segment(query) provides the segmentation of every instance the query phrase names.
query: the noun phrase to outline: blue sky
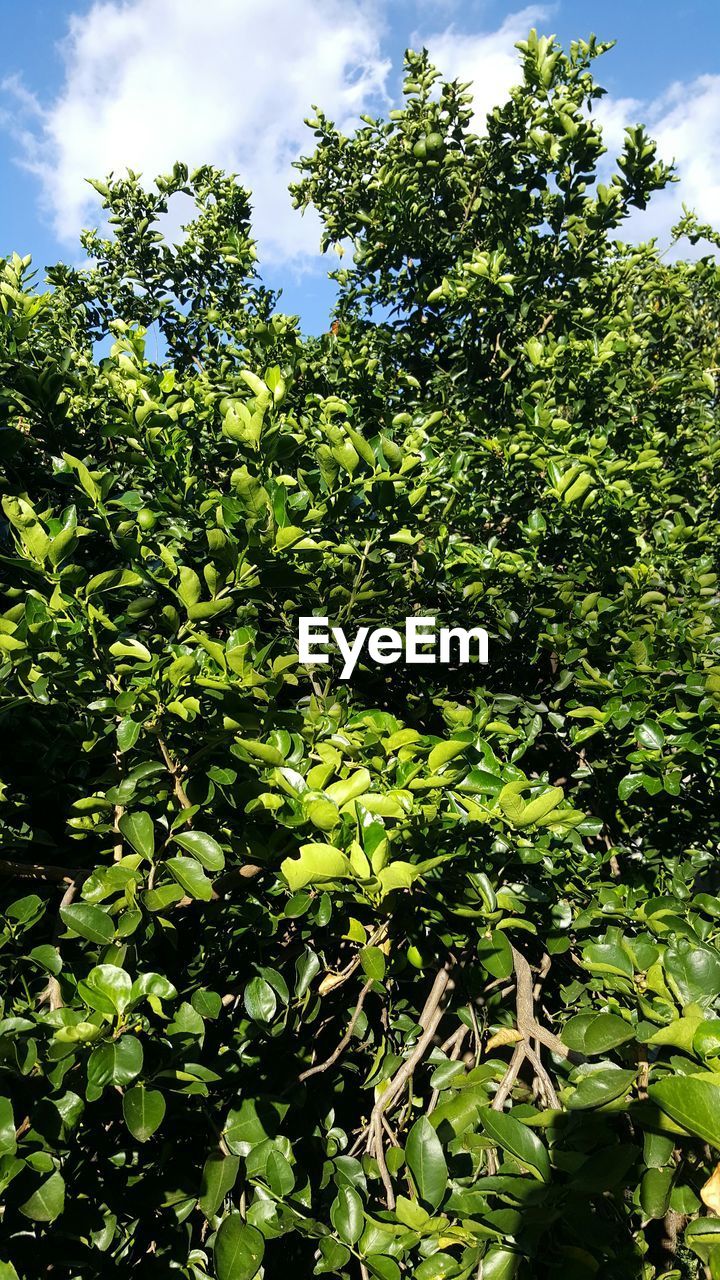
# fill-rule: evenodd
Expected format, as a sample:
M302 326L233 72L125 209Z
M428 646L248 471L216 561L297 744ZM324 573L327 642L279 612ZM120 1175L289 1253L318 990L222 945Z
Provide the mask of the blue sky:
M62 257L77 260L79 227L97 222L97 208L83 178L131 165L151 177L181 158L192 164L209 161L240 172L254 190L263 275L272 286L283 285L285 309L299 312L308 330L323 330L332 296L324 275L332 263L317 256L318 225L293 212L284 193L292 159L306 144L301 120L315 101L348 125L358 111L386 110L398 98L403 48L426 43L443 71L475 81L478 116L502 97L513 77L513 43L533 24L565 41L591 33L619 43L599 64L598 75L609 92L602 109L607 141L617 146L624 125L642 119L659 140L664 158L677 160L683 182L632 227L632 233L665 239L683 197L706 219L720 224L720 7L715 0L624 0L560 0L556 3L510 4L487 0L257 0L0 0L3 36L0 60L0 253L31 253L40 268Z

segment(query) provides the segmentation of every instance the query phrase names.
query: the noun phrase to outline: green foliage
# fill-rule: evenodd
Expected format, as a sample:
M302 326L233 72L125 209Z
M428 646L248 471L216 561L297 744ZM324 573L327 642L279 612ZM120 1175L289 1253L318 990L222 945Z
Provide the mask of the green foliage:
M594 40L563 50L533 33L520 47L523 83L475 134L467 85L441 83L425 55L407 54L406 106L344 138L322 114L294 196L320 212L327 246L352 247L330 333L307 340L255 278L247 193L223 174L177 168L147 193L135 175L98 184L115 236L85 235L91 266L54 269L42 293L17 255L3 263L0 296L0 565L0 829L3 885L0 1158L3 1217L0 1274L15 1277L169 1276L239 1280L288 1274L402 1280L693 1276L720 1273L717 1180L720 1101L718 471L719 268L713 256L669 263L653 244L628 247L611 238L623 219L672 179L641 128L630 129L611 179L597 181L603 139L592 119ZM348 684L331 668L298 666L297 619L313 611L344 627L398 623L407 613L489 629L489 665L357 668ZM197 209L179 244L165 241L158 222L179 193ZM715 240L688 213L676 233Z

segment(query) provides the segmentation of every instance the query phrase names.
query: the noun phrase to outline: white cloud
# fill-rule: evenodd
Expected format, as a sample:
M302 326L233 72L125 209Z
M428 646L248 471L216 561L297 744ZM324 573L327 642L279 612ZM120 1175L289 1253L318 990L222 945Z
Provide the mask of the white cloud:
M475 112L475 128L484 132L486 116L493 108L506 100L509 90L521 80L522 73L515 44L526 37L531 27L545 20L550 11L548 7L534 4L508 16L497 31L470 35L454 26L444 31L422 36L421 42L426 45L433 61L446 78L472 82Z
M647 237L656 235L663 248L669 243L671 226L681 216L683 203L695 211L701 220L720 228L720 75L704 75L688 83L675 83L658 99L636 114L647 126L649 134L658 142L658 155L667 162L675 160L680 181L654 197L647 210L631 219L633 233ZM680 251L687 255L687 245L681 245Z
M389 65L380 52L380 26L371 0L164 0L96 0L85 14L72 17L65 45L65 82L56 100L42 110L41 126L17 131L26 165L38 175L57 235L66 242L74 241L80 228L98 219L93 193L83 180L133 168L150 180L180 159L192 166L210 162L237 173L251 186L263 259L302 262L317 252L320 236L318 219L293 212L287 190L293 158L313 144L303 121L316 101L342 125L382 96ZM19 106L37 113L38 106L21 87ZM6 86L18 98L18 84Z
M670 245L672 227L681 217L683 204L696 212L700 220L720 227L720 75L704 75L690 82L676 82L655 100L605 97L596 105L595 114L603 130L603 138L609 154L602 162L604 178L612 171L613 163L623 146L625 127L636 123L644 124L650 137L657 141L658 157L666 163L675 162L678 180L653 196L646 210L633 212L618 231L623 240L634 241L656 238L663 251ZM694 250L684 241L673 251L676 256L690 256L709 251L706 245Z
M150 180L180 158L192 165L209 162L236 172L251 186L262 262L306 267L318 262L319 220L312 211L303 218L292 209L286 186L294 175L290 162L314 141L301 122L316 102L346 128L360 112L388 106L385 85L391 68L381 45L390 5L372 0L94 0L87 11L72 17L64 46L65 78L58 95L48 104L39 102L16 76L0 85L15 104L14 120L0 114L0 125L14 130L24 164L39 176L44 200L59 239L75 244L80 228L98 221L97 200L84 179L131 167ZM621 148L624 125L644 120L664 159L676 159L682 181L654 198L648 211L632 216L622 234L632 238L656 235L664 246L684 200L703 220L720 224L720 76L705 75L690 83L674 84L654 102L608 96L597 106L611 157ZM470 34L458 24L447 26L448 5L414 0L416 19L424 28L410 39L415 48L425 44L443 75L473 82L477 129L483 129L486 113L505 98L522 73L515 44L534 25L546 26L555 5L532 4L506 17L497 30ZM460 23L473 22L469 11L448 0ZM427 34L433 21L443 28Z
M658 144L658 156L667 162L675 161L680 181L654 196L646 210L634 212L619 231L625 240L657 238L663 249L669 244L671 228L681 215L683 203L696 211L701 221L720 227L720 75L705 75L687 83L675 83L653 102L635 98L606 96L594 107L609 153L601 168L605 177L622 147L625 127L642 121ZM472 82L475 101L475 126L482 130L488 111L504 100L510 87L521 78L515 42L525 37L531 26L544 23L551 9L530 6L508 17L496 32L470 36L455 27L424 38L432 57L444 74ZM677 251L685 255L692 252L685 243Z

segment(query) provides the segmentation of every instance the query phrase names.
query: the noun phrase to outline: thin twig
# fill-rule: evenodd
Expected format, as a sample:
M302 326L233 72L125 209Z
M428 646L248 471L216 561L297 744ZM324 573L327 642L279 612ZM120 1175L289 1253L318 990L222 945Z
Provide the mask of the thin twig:
M115 805L114 810L114 817L113 830L117 838L116 839L113 850L113 861L118 862L123 858L123 846L122 837L120 832L119 823L125 811L123 805Z
M524 1044L520 1042L516 1047L510 1062L491 1104L492 1110L501 1111L507 1098L511 1091L526 1055Z
M450 976L451 962L447 962L437 974L419 1019L423 1031L409 1057L402 1063L382 1094L375 1102L368 1127L368 1147L373 1149L385 1190L388 1209L393 1209L395 1205L394 1191L385 1160L383 1144L383 1115L397 1099L430 1045L445 1011L444 996L454 986Z
M455 1061L459 1058L463 1043L468 1033L468 1027L462 1023L445 1044L451 1050L448 1056L448 1061ZM434 1088L426 1113L429 1116L434 1110L438 1103L440 1091Z
M472 1023L475 1052L475 1056L474 1067L477 1067L480 1061L482 1050L482 1038L474 1004L471 1000L469 1007L470 1015Z
M53 975L49 975L46 985L38 998L41 1005L46 1003L52 1011L62 1008L64 1004L58 979ZM73 902L79 886L78 882L74 878L66 887L59 905L58 912L53 932L53 946L58 942L62 922L61 915L62 910ZM86 878L89 873L84 871L82 878Z
M114 809L114 815L113 830L116 836L116 839L113 852L113 858L115 862L119 862L123 856L123 844L119 826L120 820L125 812L124 807L120 804L115 804ZM118 752L114 757L120 778L122 779L122 755Z
M638 1044L637 1049L637 1060L639 1069L637 1085L638 1097L641 1101L648 1099L649 1066L649 1062L646 1045Z
M560 1110L560 1103L552 1081L535 1048L525 1043L525 1054L536 1072L536 1076L542 1088L544 1100L547 1106L554 1110Z
M181 777L182 772L181 768L172 758L163 739L158 738L158 743L167 769L173 779L174 788L176 797L182 808L187 809L192 807L191 803L184 788Z
M303 1082L312 1076L326 1071L337 1061L349 1043L363 1007L365 999L373 984L373 980L369 979L365 984L362 989L345 1033L334 1051L326 1060L307 1069L299 1075L298 1081Z
M371 1129L375 1154L386 1195L387 1208L392 1211L395 1207L395 1198L392 1183L385 1159L383 1142L382 1113L374 1111Z
M382 1119L382 1124L384 1129L388 1135L393 1146L399 1148L401 1144L400 1143L395 1132L386 1117L383 1114Z
M362 948L357 953L344 969L338 972L328 971L319 985L318 994L322 996L344 984L355 972L362 962ZM368 941L367 946L376 945L385 939L388 931L388 924L383 922L374 932Z
M438 1025L444 1013L443 997L448 989L452 989L449 966L443 967L437 974L430 993L419 1019L423 1032L409 1057L402 1063L375 1105L374 1112L381 1116L397 1098L406 1083L423 1057L433 1038Z

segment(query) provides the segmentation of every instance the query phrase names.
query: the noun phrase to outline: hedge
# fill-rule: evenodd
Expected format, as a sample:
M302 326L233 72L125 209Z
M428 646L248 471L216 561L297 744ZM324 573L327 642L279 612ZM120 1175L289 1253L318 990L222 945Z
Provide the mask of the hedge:
M720 343L718 237L686 212L667 247L618 240L622 222L674 178L641 126L628 129L618 159L604 157L592 63L608 46L579 40L567 52L534 32L519 46L521 84L477 133L468 85L442 82L425 53L406 55L405 105L345 136L318 110L312 155L300 162L294 201L320 213L324 248L340 250L337 305L327 334L309 338L257 275L248 192L231 176L179 164L147 190L136 173L96 183L112 232L84 234L85 265L53 267L42 286L17 254L0 263L0 720L1 951L0 1097L1 1279L159 1277L509 1280L720 1276L720 905L718 901L720 642L717 578ZM489 631L489 663L382 667L363 657L353 673L298 662L298 620L313 614L351 631L423 616ZM164 238L162 215L180 192L195 205L182 238Z

